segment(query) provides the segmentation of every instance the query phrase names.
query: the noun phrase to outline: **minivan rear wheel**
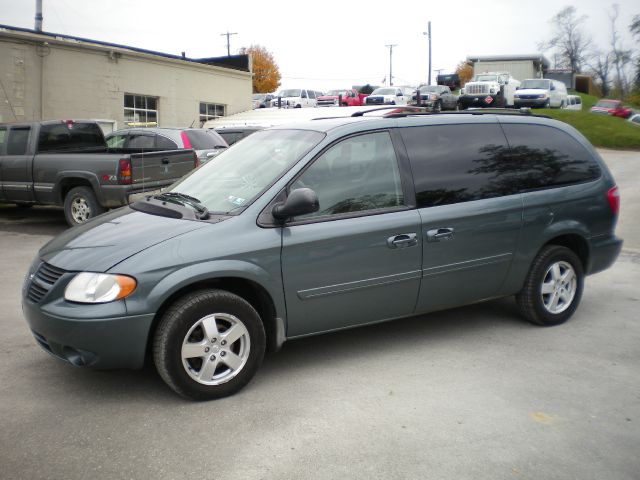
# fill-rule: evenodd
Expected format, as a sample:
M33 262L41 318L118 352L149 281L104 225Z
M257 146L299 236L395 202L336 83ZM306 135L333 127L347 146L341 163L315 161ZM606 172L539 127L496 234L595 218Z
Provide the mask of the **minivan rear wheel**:
M580 301L583 289L584 275L581 261L573 251L565 247L557 245L548 245L543 248L535 258L522 289L516 296L518 306L524 317L532 323L544 326L551 326L560 324L568 320L576 310Z
M196 291L180 298L164 313L154 335L153 348L154 363L162 379L178 394L198 400L208 400L232 395L245 386L258 370L264 356L266 342L264 328L258 313L250 304L240 297L227 291L213 289Z

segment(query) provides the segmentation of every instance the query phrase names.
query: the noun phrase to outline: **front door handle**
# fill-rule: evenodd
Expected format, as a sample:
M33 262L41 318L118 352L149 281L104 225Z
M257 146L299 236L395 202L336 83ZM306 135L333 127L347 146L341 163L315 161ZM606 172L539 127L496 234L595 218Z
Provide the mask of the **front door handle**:
M407 234L403 234L392 236L387 239L387 246L393 249L400 248L404 248L417 245L418 242L416 233L409 233Z
M431 230L427 231L427 242L436 242L450 240L454 238L454 228L438 228Z

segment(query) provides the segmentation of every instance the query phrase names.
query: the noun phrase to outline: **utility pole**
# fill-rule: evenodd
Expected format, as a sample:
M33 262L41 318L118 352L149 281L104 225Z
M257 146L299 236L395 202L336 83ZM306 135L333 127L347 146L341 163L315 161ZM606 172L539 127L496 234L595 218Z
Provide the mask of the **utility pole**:
M230 36L232 35L236 35L237 33L238 32L231 33L227 31L227 33L224 33L220 35L222 36L226 36L227 38L227 48L228 56L230 56Z
M390 49L389 52L390 56L389 65L389 86L393 86L392 66L392 55L393 47L397 46L397 44L394 44L390 45L384 45Z
M431 41L432 37L431 30L431 23L429 20L428 25L427 33L426 31L422 33L428 37L429 47L429 52L428 71L428 84L431 85L431 63L432 59L431 48Z
M42 32L43 23L42 4L42 0L36 0L35 26L35 30L39 32Z

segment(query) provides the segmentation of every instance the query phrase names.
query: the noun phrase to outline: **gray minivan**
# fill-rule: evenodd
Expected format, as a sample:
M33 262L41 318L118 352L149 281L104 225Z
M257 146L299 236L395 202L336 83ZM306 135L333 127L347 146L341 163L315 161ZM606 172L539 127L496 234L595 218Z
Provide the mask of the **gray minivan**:
M28 272L23 289L23 310L36 341L52 355L78 366L101 368L141 368L149 351L162 378L178 394L201 400L231 395L246 385L256 372L267 349L277 350L285 340L404 317L514 294L523 316L533 323L548 326L563 323L576 311L582 294L584 276L604 270L615 261L623 242L613 234L619 209L618 190L609 171L589 142L568 124L536 116L462 112L451 114L404 114L397 118L333 118L257 131L176 183L168 191L103 215L63 233L43 247Z

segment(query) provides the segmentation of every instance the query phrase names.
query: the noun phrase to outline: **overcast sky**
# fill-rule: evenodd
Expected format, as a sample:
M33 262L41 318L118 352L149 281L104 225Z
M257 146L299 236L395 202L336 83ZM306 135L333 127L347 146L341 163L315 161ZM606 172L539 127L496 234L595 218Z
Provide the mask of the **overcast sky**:
M560 2L553 0L487 0L368 2L323 0L314 2L216 0L43 0L44 31L48 31L138 47L178 55L183 51L191 58L227 55L225 32L237 32L231 38L231 52L236 54L239 47L259 44L271 51L280 67L283 87L304 87L323 90L367 83L380 84L389 74L389 50L385 45L396 44L393 50L393 68L394 84L414 85L426 81L428 69L428 38L425 34L428 21L432 21L432 68L452 72L460 61L471 55L531 54L539 52L537 45L551 33L550 19L566 5L576 5L579 14L588 16L585 27L599 48L607 48L610 31L609 13L614 2L587 0ZM0 0L0 24L29 28L34 28L35 0ZM633 15L640 14L640 2L636 0L617 0L620 10L618 27L627 48L639 46L627 31ZM546 52L547 58L553 63L553 53Z

